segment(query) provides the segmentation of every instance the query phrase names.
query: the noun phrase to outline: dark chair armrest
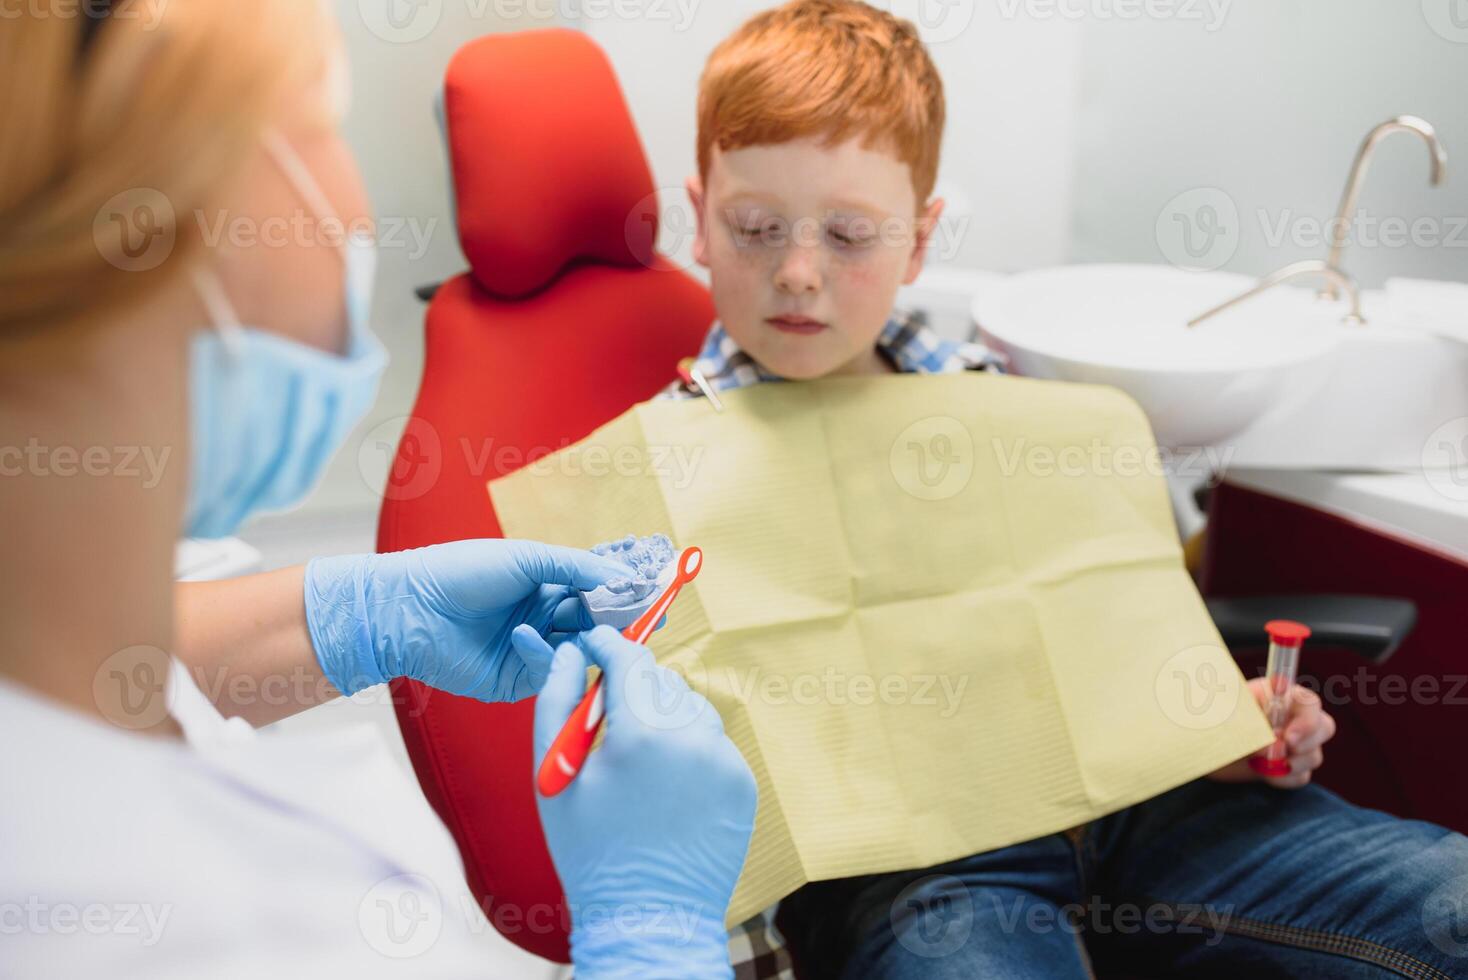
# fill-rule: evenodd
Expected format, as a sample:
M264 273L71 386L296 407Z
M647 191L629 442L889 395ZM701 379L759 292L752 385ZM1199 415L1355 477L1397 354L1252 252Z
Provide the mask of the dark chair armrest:
M1357 653L1370 662L1380 664L1390 657L1412 631L1418 613L1411 600L1370 596L1315 594L1207 598L1207 608L1229 648L1266 645L1267 641L1264 624L1271 619L1295 620L1310 627L1312 635L1308 643L1344 647Z

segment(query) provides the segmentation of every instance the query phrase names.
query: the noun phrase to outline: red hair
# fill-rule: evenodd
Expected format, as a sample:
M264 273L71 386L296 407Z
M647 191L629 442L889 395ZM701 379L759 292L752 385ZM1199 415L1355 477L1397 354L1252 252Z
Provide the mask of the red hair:
M858 0L793 0L783 6L755 15L712 52L701 79L698 106L698 162L700 174L706 182L714 145L725 151L816 136L830 148L858 136L867 148L889 148L910 167L919 209L927 203L935 185L946 113L943 83L914 25Z

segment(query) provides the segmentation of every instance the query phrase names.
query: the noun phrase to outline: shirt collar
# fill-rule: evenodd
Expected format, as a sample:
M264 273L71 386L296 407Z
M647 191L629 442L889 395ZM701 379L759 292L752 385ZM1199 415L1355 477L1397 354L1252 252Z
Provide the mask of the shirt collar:
M876 342L876 349L901 373L947 373L968 370L1001 370L1004 362L1001 356L980 344L960 342L943 338L925 324L919 315L897 311L885 325ZM739 347L721 323L716 322L711 329L694 366L714 390L722 391L769 381L786 380L767 369Z

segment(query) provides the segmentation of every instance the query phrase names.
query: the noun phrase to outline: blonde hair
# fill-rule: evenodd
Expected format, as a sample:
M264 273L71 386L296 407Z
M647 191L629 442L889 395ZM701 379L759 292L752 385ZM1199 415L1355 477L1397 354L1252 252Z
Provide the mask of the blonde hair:
M859 135L867 148L892 148L898 159L910 166L919 209L927 202L936 184L946 111L943 82L914 24L858 0L797 0L754 16L717 47L709 57L699 86L697 163L706 182L715 144L723 151L819 136L828 147Z
M138 300L186 268L201 242L194 214L217 197L259 144L262 133L321 77L326 49L324 10L310 0L148 0L111 4L116 12L93 24L92 40L84 45L88 11L101 7L95 0L34 0L0 31L0 339L29 330L80 320ZM177 237L172 250L158 268L130 271L109 259L95 229L109 203L140 194L170 205L151 214Z

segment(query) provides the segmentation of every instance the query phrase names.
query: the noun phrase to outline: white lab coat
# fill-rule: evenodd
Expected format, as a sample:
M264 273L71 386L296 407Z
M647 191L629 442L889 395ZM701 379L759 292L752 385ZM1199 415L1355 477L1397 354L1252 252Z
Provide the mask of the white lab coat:
M391 758L369 726L357 734L282 738L260 737L241 721L225 722L180 669L174 667L172 712L188 734L189 744L131 734L0 683L0 978L136 978L189 980L480 977L506 973L489 953L488 923L471 904L453 842L407 774Z

